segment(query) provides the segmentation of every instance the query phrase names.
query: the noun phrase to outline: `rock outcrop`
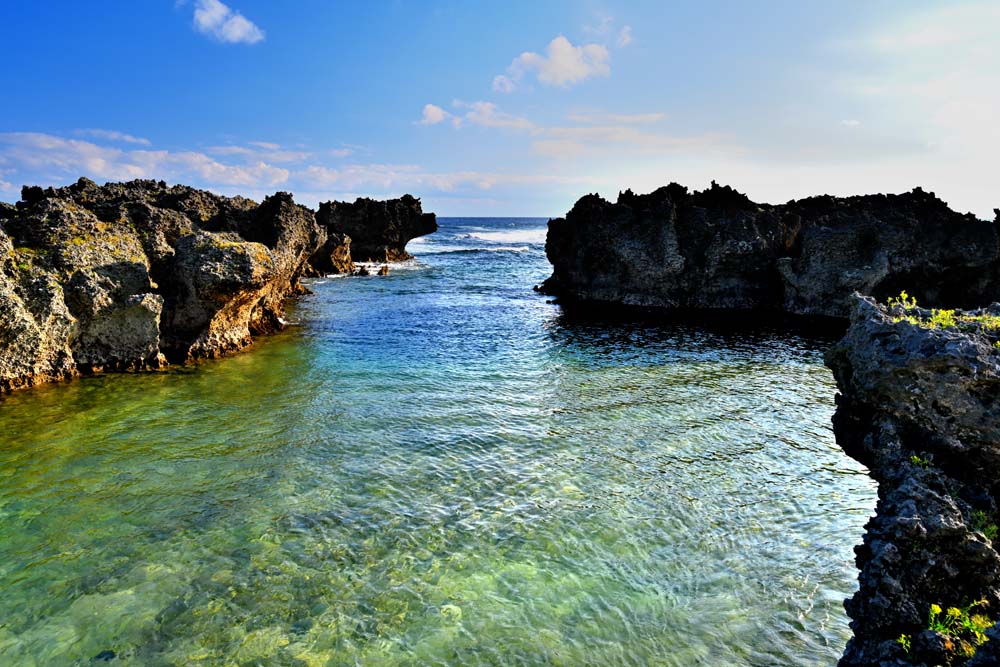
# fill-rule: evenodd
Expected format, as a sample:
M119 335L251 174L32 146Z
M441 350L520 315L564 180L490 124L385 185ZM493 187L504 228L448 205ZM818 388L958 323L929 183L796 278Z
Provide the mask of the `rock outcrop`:
M929 305L972 307L1000 298L1000 221L990 222L954 212L933 194L918 189L899 195L873 195L842 198L819 196L778 205L757 204L734 189L713 184L711 188L697 193L675 183L643 196L626 191L613 204L594 194L581 198L565 218L550 220L546 248L554 273L540 289L565 299L675 309L740 309L847 318L851 293L856 290L882 299L906 289Z
M891 309L855 294L848 334L828 351L826 360L839 386L834 426L838 442L849 455L866 465L879 485L877 512L867 525L863 545L856 548L860 590L845 604L854 634L840 663L842 667L924 665L1000 665L1000 628L992 627L1000 615L1000 540L997 527L1000 511L1000 303L979 311L928 311L898 301Z
M0 391L71 377L80 373L157 368L165 364L215 356L247 346L255 335L281 329L284 298L301 290L299 281L314 250L326 240L311 211L294 203L290 194L279 192L259 205L247 199L220 197L204 191L149 180L99 186L84 178L74 185L58 189L24 188L20 203L0 209Z
M95 372L150 369L220 355L247 347L255 336L281 330L284 300L303 291L299 278L310 274L355 272L349 231L361 238L362 259L402 259L409 239L436 230L435 215L422 213L419 200L409 196L385 202L360 199L354 204L328 203L321 206L321 226L314 211L294 203L291 194L280 192L259 203L240 197L223 197L186 186L146 180L98 185L84 178L64 188L25 187L16 206L0 202L0 392Z
M360 198L353 203L332 201L320 204L316 220L327 232L330 240L346 236L350 238L350 254L354 261L383 263L412 259L405 249L406 244L414 238L430 234L437 230L436 216L432 213L423 213L420 200L406 194L398 199L383 201Z

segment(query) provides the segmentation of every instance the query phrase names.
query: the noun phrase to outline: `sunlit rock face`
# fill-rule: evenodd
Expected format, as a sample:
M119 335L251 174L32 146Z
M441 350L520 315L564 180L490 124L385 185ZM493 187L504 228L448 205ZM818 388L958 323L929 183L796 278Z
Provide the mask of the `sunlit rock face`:
M17 206L3 205L0 217L0 391L66 378L84 372L157 368L169 362L216 356L248 346L254 335L280 329L283 300L300 289L299 280L311 255L325 242L325 233L316 223L313 211L295 204L288 193L278 193L259 204L241 197L229 198L187 187L146 180L101 186L83 178L74 185L58 189L24 188Z
M996 223L954 212L933 194L917 189L906 194L846 197L818 196L778 205L757 204L730 187L715 185L697 193L675 183L643 196L623 191L614 204L594 194L581 198L565 218L550 220L546 251L554 270L542 290L566 299L673 309L720 309L763 310L804 315L848 317L853 290L883 299L904 289L917 296L922 304L973 308L1000 297L1000 247Z
M877 512L867 525L863 544L856 549L860 589L846 604L854 635L840 664L845 667L876 665L1000 665L1000 636L994 624L1000 615L1000 555L997 551L1000 484L1000 303L978 311L939 312L897 305L890 309L855 295L847 335L826 353L840 391L834 422L837 441L847 453L868 467L879 488Z

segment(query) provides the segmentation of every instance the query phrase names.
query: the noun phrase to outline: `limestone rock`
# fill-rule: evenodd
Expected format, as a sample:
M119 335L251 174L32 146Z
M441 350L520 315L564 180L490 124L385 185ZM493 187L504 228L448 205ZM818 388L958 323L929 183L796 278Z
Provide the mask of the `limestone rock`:
M924 324L932 313L918 309L889 311L872 300L855 294L848 334L826 354L839 388L834 425L837 440L847 453L867 466L880 487L876 516L868 522L863 545L856 549L860 589L846 604L854 635L840 664L846 667L880 665L963 664L971 646L964 638L942 638L927 632L930 605L961 608L982 600L976 611L995 621L1000 617L1000 558L995 543L1000 507L1000 350L997 346L1000 330L990 325L1000 320L1000 304L970 314L985 323L933 328ZM912 638L912 651L907 655L898 639L902 634ZM995 664L980 656L974 664Z
M309 257L326 239L311 210L295 205L290 196L280 192L259 205L242 198L225 198L204 191L152 181L136 181L99 186L85 178L73 185L59 189L25 187L18 205L0 208L0 391L71 377L81 372L159 368L168 362L215 356L247 346L254 335L280 329L283 299L297 291Z
M883 299L904 289L931 306L974 307L1000 297L1000 241L997 224L954 212L935 196L919 189L900 195L876 195L842 198L820 196L776 206L756 203L732 188L713 184L711 188L697 193L675 183L643 196L623 191L614 205L595 194L582 197L565 218L550 220L545 249L554 271L541 289L570 301L588 301L676 309L742 309L847 318L851 293L855 290Z
M412 258L405 250L406 244L414 238L432 233L438 229L434 213L423 213L419 199L406 194L402 198L384 201L359 198L353 203L332 201L320 204L316 217L318 222L332 238L336 235L349 237L351 255L355 261L372 262L389 262L406 260Z

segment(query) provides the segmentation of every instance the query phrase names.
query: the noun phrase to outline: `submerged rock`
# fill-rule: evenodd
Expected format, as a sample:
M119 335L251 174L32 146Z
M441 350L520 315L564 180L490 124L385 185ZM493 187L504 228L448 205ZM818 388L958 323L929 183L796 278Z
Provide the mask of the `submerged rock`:
M906 194L845 197L818 196L778 205L757 204L732 188L715 184L698 193L674 183L643 196L624 191L614 205L595 194L581 198L565 218L550 220L545 250L554 270L542 290L565 299L675 309L750 309L847 318L851 293L856 290L883 299L905 289L927 304L972 307L991 302L1000 292L1000 225L954 212L935 196L918 188Z
M436 216L432 213L423 213L420 200L405 194L402 198L383 201L360 198L353 203L332 201L320 204L316 219L330 236L339 235L350 237L350 254L355 261L372 262L386 262L403 261L412 258L405 250L406 244L414 238L432 233L437 230Z
M898 304L890 310L869 299L854 295L848 334L827 352L826 363L832 369L839 388L834 426L838 443L850 455L868 467L879 488L876 516L868 522L863 545L856 548L860 590L845 604L854 634L840 663L844 667L876 665L995 665L1000 642L981 643L998 629L987 630L1000 616L1000 555L997 551L1000 485L1000 303L976 312L933 312Z

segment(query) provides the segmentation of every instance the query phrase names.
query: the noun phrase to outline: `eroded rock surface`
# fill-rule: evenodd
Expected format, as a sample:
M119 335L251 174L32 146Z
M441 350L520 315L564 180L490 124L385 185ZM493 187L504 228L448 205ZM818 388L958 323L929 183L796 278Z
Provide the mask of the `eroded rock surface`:
M866 465L879 485L877 512L867 525L863 545L856 548L860 590L845 604L854 634L840 664L844 667L922 665L997 665L1000 645L996 626L984 634L994 638L982 645L969 630L949 632L934 629L932 604L940 608L939 618L959 612L985 628L1000 618L1000 554L996 551L1000 465L1000 304L969 313L954 312L955 323L924 309L879 306L871 298L852 297L851 323L845 338L830 349L826 359L835 376L840 391L834 423L837 441L849 455Z
M309 258L325 241L325 232L316 224L313 212L295 204L287 193L277 193L259 205L247 199L222 197L185 186L168 186L163 182L139 181L101 186L83 178L74 185L58 189L24 188L19 204L0 207L0 391L71 377L82 372L157 368L169 362L216 356L247 346L254 335L281 328L282 302L297 290Z
M850 294L856 290L882 299L906 289L925 304L955 307L976 307L1000 297L1000 223L956 213L934 195L918 189L901 195L872 195L842 198L819 196L777 205L758 204L730 187L715 185L697 193L675 183L643 196L626 191L613 204L594 194L581 198L565 218L550 220L545 249L554 272L541 289L567 299L675 309L754 309L805 315L848 317Z
M432 233L437 230L436 216L432 213L423 213L420 200L409 195L397 199L381 201L364 198L357 199L354 203L333 201L320 204L316 220L327 232L331 240L345 236L350 238L350 254L354 261L365 262L391 262L411 259L405 248L407 243L414 238ZM323 253L332 255L334 251L332 246L329 251L324 248Z

